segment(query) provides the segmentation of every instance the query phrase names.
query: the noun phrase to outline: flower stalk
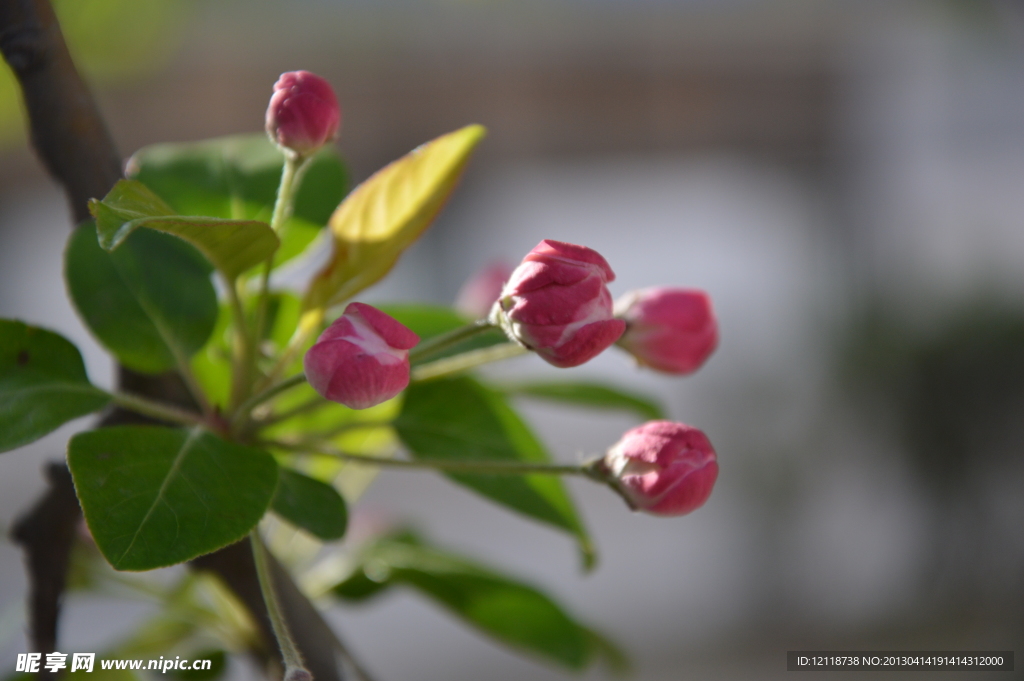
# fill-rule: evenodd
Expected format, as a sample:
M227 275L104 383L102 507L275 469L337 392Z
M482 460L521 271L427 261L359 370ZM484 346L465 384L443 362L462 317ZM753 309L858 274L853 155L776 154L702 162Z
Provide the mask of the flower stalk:
M498 345L471 351L414 367L411 372L411 378L412 382L429 380L459 373L486 364L526 354L530 350L516 343L503 343Z
M433 337L420 343L409 352L409 360L411 364L417 364L432 356L458 345L490 329L494 326L486 319L482 319L473 323Z
M140 396L122 392L111 393L113 403L130 411L162 421L190 426L201 425L206 423L201 415L178 408L171 405L151 400Z
M425 459L416 460L391 458L347 452L320 441L263 440L260 444L266 446L294 452L327 456L358 464L406 469L435 470L447 472L470 473L493 475L525 475L529 474L574 475L593 477L590 463L579 465L494 461Z
M277 596L269 563L268 552L259 535L257 527L250 534L255 567L261 591L275 637L278 643L285 666L285 680L312 679L312 675L305 668L301 654L293 640Z

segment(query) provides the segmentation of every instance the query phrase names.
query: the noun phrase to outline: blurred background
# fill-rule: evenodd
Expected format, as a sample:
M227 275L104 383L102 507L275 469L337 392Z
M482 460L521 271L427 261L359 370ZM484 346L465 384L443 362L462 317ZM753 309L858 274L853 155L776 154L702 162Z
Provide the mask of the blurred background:
M430 473L385 472L357 506L359 514L416 521L431 537L537 583L627 649L639 680L784 678L786 649L1008 650L1024 641L1024 11L1016 1L606 0L261 0L57 0L71 48L91 82L123 155L150 143L259 131L272 84L281 71L308 68L333 82L345 111L340 147L357 181L418 144L470 122L486 124L490 133L441 219L365 300L450 303L464 280L491 260L515 263L543 237L585 244L606 255L618 275L612 294L656 284L705 288L715 300L722 345L700 373L682 380L640 371L615 350L573 372L658 396L674 418L703 428L718 450L722 474L709 504L687 518L635 517L608 491L570 480L603 557L597 572L582 576L569 540L492 506ZM59 330L83 347L93 381L109 386L113 367L74 316L59 273L69 226L65 200L25 144L18 94L5 71L0 74L0 313ZM328 618L380 680L561 679L570 676L501 649L410 592L395 592L362 607L333 608ZM524 402L523 410L560 460L601 452L635 423L629 418ZM66 603L62 650L101 650L147 613L145 605L72 595ZM82 421L0 460L0 523L4 528L42 492L42 463L60 457L67 437ZM7 674L25 644L21 553L5 538L0 544L0 672ZM563 376L533 357L495 368L495 375ZM1024 678L1021 672L983 675L944 671L942 679Z

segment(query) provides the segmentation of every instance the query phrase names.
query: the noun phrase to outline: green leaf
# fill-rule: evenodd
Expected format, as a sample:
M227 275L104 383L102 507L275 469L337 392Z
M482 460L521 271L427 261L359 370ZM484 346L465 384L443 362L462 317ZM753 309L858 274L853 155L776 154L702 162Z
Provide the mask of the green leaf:
M574 382L570 383L552 382L530 382L500 387L505 394L558 402L597 409L631 411L645 419L656 420L667 418L662 408L655 400L597 382Z
M128 163L128 177L142 182L160 196L181 215L208 216L241 220L270 221L283 167L283 155L264 133L217 138L195 143L163 144L146 147L135 153ZM282 243L274 262L279 265L301 252L319 233L348 190L348 173L333 148L323 148L311 159L303 174L294 205L293 216L285 225L280 235Z
M73 344L58 334L16 321L0 320L0 452L11 450L32 442L72 419L100 410L109 403L110 395L90 384L80 353Z
M178 213L238 219L270 219L283 169L284 158L279 149L262 133L215 138L198 142L157 144L136 151L127 164L127 177L140 181L166 200ZM320 150L306 167L294 206L294 215L314 224L324 225L347 191L347 172L336 152L328 147Z
M471 378L464 376L412 384L406 391L402 411L393 424L400 438L414 457L420 459L545 462L551 460L541 444L500 394L495 393ZM593 561L593 548L562 482L556 476L537 474L519 476L454 473L445 473L453 480L500 504L577 536L587 566Z
M305 311L323 310L343 301L381 279L394 265L399 257L433 221L454 189L473 150L486 133L482 126L471 125L438 138L421 146L377 172L353 191L330 217L330 225L334 249L330 260L311 282L303 301Z
M272 501L278 481L278 468L273 456L261 450L224 441L198 428L189 430L149 426L119 426L78 434L69 442L68 461L88 527L102 554L115 569L139 571L177 564L240 540L256 525Z
M347 524L347 512L344 500L334 487L319 480L309 477L289 468L280 468L278 488L271 506L276 513L295 525L324 540L340 539L344 535Z
M229 303L221 303L216 323L208 341L203 348L192 356L190 363L193 374L210 404L226 407L230 396L232 372L232 363L231 359L233 335L231 331L232 314Z
M263 262L279 248L279 239L267 223L253 220L235 220L207 217L177 216L173 209L143 184L133 180L120 180L102 201L92 199L88 206L96 222L101 247L108 251L113 251L138 228L145 227L177 236L195 247L231 282L245 271Z
M173 368L178 361L184 362L205 344L216 323L218 311L216 294L210 279L209 265L195 249L180 239L149 230L142 230L133 234L114 253L107 253L98 244L94 225L86 222L73 232L65 254L65 275L70 295L81 316L100 342L126 367L143 372L156 373Z
M424 544L413 536L380 539L362 553L359 567L333 590L336 596L351 600L362 600L394 585L408 585L438 602L467 623L502 643L539 656L574 670L581 670L607 650L598 643L609 645L584 626L576 622L556 603L540 590L469 560Z
M377 307L406 326L420 337L421 341L455 330L472 322L450 307L428 304L401 303L378 305Z

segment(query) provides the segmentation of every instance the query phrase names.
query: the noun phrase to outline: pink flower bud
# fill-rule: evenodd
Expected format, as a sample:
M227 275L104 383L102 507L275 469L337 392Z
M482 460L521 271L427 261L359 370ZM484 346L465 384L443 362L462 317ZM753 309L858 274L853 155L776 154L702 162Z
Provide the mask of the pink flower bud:
M580 365L602 352L622 335L626 323L613 317L611 297L606 284L614 279L614 274L602 255L586 247L545 239L528 254L513 272L492 312L492 322L499 324L510 338L534 351L550 364L562 368Z
M718 327L709 296L703 291L691 289L649 288L627 294L615 303L617 316L625 320L627 328L617 344L632 354L640 365L649 367L657 371L674 374L688 374L697 370L716 348L718 341Z
M616 487L634 509L657 515L670 516L687 514L703 505L709 497L718 474L717 456L705 434L697 429L683 424L667 421L651 421L626 432L597 465L595 469Z
M299 156L306 156L336 138L341 121L341 110L332 87L325 79L307 71L293 71L282 74L277 81L266 114L266 129L272 141Z
M355 409L365 409L395 397L408 385L410 374L408 351L419 342L418 336L399 322L376 308L355 301L347 306L343 315L327 328L305 355L304 368L307 380L314 389L325 398Z
M456 297L455 308L460 312L471 318L481 318L486 317L500 296L505 283L510 277L513 270L506 262L495 261L476 273L463 284Z

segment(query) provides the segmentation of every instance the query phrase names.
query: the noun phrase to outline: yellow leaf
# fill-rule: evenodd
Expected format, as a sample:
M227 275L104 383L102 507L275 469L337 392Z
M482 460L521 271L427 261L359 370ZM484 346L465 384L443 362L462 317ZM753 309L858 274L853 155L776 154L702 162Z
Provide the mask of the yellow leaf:
M402 252L412 244L434 220L454 188L473 150L486 132L482 126L470 125L426 143L380 170L358 187L341 203L329 221L333 242L333 253L329 262L312 280L304 296L303 307L305 311L320 311L342 302L384 277L394 265Z

